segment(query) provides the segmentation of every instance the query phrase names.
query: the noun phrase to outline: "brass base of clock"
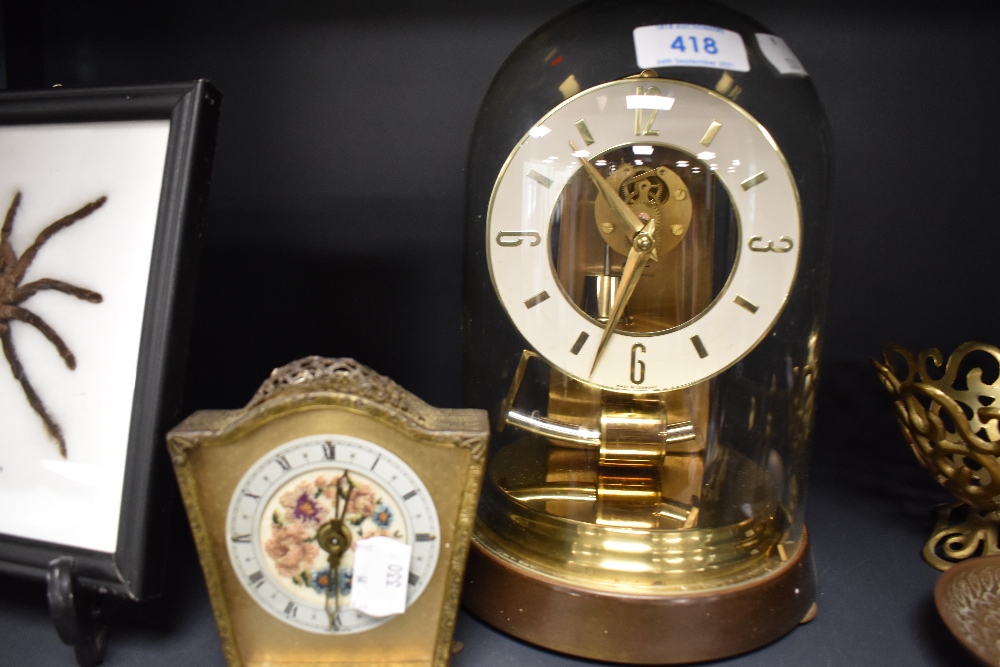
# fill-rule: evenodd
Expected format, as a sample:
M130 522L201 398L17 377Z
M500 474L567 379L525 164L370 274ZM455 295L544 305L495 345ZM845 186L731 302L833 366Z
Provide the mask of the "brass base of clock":
M719 659L749 651L774 641L814 616L815 575L808 549L808 538L804 531L799 549L780 567L759 578L727 587L690 592L675 591L662 595L641 595L595 590L530 569L492 549L480 530L474 537L467 567L462 603L471 613L493 626L520 639L553 650L590 659L633 664L676 664Z

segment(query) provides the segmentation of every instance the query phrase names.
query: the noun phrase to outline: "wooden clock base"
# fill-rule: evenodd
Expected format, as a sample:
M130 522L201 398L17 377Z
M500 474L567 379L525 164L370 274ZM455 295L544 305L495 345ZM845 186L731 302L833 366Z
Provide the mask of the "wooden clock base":
M476 534L470 552L463 595L463 606L482 620L515 637L549 649L594 660L640 664L676 664L718 659L749 651L773 641L815 616L815 577L806 534L798 551L779 569L753 581L724 588L662 596L625 595L593 590L521 567L495 553Z

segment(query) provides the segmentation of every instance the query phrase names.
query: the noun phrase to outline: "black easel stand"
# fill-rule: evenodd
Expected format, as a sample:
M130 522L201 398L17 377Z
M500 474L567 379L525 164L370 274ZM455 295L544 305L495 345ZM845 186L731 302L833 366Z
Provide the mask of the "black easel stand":
M104 621L101 606L101 596L94 592L85 590L79 583L73 571L73 559L64 556L50 562L47 574L47 595L50 614L60 638L65 644L73 646L78 664L82 667L94 667L102 663L107 642L107 626Z

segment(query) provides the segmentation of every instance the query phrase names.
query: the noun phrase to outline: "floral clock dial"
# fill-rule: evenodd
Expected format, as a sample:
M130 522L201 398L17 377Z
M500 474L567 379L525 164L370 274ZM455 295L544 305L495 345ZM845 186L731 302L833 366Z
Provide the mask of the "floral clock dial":
M256 462L243 477L230 500L227 522L229 558L241 582L252 598L274 617L306 631L325 634L348 634L372 629L391 619L372 617L350 608L353 567L357 541L376 536L391 537L414 548L408 578L407 607L420 596L434 571L438 559L440 531L435 507L426 486L409 466L383 447L356 437L326 434L303 437L283 444Z

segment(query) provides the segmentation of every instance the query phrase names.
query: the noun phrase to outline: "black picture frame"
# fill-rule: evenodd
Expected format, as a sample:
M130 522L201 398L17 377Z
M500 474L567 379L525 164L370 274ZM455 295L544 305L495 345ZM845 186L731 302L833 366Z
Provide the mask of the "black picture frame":
M64 88L26 92L0 92L0 126L119 121L169 120L169 133L139 345L138 367L131 409L117 545L114 554L0 534L0 573L43 580L55 559L71 559L75 579L85 588L138 601L158 594L165 560L167 519L176 492L163 442L166 430L179 421L186 359L200 251L201 228L208 194L222 94L206 80L185 83L122 87Z

